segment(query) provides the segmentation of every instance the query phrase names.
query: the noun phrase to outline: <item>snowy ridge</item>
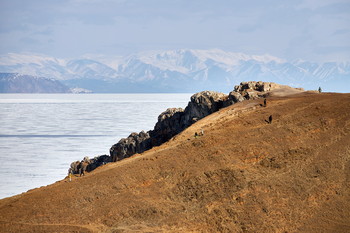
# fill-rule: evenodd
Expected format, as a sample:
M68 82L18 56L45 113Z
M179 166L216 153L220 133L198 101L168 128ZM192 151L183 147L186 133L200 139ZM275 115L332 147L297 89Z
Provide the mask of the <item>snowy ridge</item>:
M64 59L59 59L43 55L33 54L20 54L11 53L0 56L0 72L8 72L17 73L25 75L39 76L49 78L60 79L68 73L65 68L66 62Z
M307 88L315 88L320 85L326 85L337 82L350 83L350 62L329 62L321 63L299 60L290 62L268 54L262 55L250 55L223 51L218 49L202 50L181 49L179 50L141 52L123 57L109 57L89 55L79 59L59 59L43 55L33 54L8 54L0 56L0 72L27 74L35 76L51 78L60 80L72 88L77 87L88 89L97 92L192 92L204 89L209 89L225 91L222 87L227 87L227 91L234 85L241 81L255 80L270 81L293 86L297 85Z
M206 50L192 50L180 49L182 50L162 51L144 52L134 55L129 59L137 59L146 64L150 64L162 70L168 70L181 72L188 73L196 70L200 70L206 68L206 62L210 61L214 61L218 65L228 68L232 66L236 66L240 64L240 62L245 61L254 60L261 63L267 63L272 62L281 63L285 62L285 60L269 55L264 55L260 56L256 55L252 55L252 56L241 53L226 52L218 49Z
M0 65L3 66L9 65L8 66L24 64L36 64L41 66L46 63L56 63L63 66L67 63L64 59L59 59L43 55L35 54L31 54L25 53L21 54L13 53L9 53L5 55L0 55Z

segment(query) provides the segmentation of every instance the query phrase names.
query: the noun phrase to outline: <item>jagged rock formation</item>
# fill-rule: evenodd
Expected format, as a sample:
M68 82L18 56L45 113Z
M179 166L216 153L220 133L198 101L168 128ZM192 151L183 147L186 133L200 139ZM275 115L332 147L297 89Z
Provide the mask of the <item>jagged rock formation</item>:
M277 89L290 87L269 82L261 82L251 81L249 82L243 82L233 88L235 89L227 95L219 92L207 91L200 92L192 95L190 101L185 109L179 108L170 108L159 115L158 120L153 130L147 132L133 133L126 138L121 139L118 143L114 144L110 149L110 159L108 160L115 162L131 156L137 153L141 153L155 146L158 146L167 141L197 121L223 108L242 101L252 99L263 98L267 96L268 92ZM94 161L90 161L90 168L97 167Z
M139 133L131 133L128 138L123 138L116 144L111 147L110 151L113 163L114 162L115 162L131 156L132 155L136 153L141 153L151 148L151 145L149 132L145 133L146 132L142 131Z
M244 98L239 92L233 91L231 92L230 92L227 99L224 104L226 106L224 107L231 105L235 103L244 101Z
M111 157L108 155L100 155L102 156L98 156L92 159L89 159L88 164L89 162L88 168L87 166L87 171L89 172L97 168L98 167L110 162L111 162Z
M149 131L152 139L152 146L157 146L167 141L171 138L185 129L197 121L212 113L217 111L222 107L224 102L227 98L226 94L210 91L202 91L204 92L197 93L192 96L188 105L184 110L180 108L174 108L168 109L160 115L153 131Z
M191 95L191 100L185 110L185 121L191 122L192 120L192 123L196 121L196 119L200 119L212 113L217 111L221 108L223 107L224 103L227 99L227 95L221 93L209 91L202 91L204 92L197 93L192 96Z
M266 82L258 81L259 82L254 81L250 81L248 82L244 82L240 83L240 85L235 86L234 91L230 93L231 98L237 98L235 99L240 100L236 102L244 101L242 100L246 99L255 99L259 98L266 97L267 92L277 89L286 88L291 88L291 87L274 83L270 82Z
M155 146L157 146L165 142L197 121L212 113L217 111L224 106L224 103L227 99L227 95L221 93L209 91L203 91L192 96L191 100L185 110L178 108L171 108L160 114L158 120L153 130L149 131L146 133L143 131L138 134L137 133L133 133L127 138L122 139L116 144L111 147L110 152L113 161L117 161L131 156L136 153L141 153Z
M180 108L170 108L165 111L159 115L158 120L158 121L155 126L153 131L150 131L150 132L152 139L152 144L155 145L160 145L164 140L168 140L175 135L183 130L186 126L185 127L185 122L183 121L184 109Z
M86 164L86 171L89 172L97 168L98 167L111 162L111 157L108 155L99 155L101 156L97 156L91 159L88 159L90 158L86 156L82 161L76 161L71 163L70 168L68 171L68 173L75 174L79 174L83 164Z

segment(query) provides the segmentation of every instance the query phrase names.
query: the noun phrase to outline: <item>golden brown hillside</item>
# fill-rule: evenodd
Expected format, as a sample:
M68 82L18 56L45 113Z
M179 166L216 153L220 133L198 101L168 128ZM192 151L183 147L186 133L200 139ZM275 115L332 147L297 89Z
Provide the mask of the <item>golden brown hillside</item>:
M290 96L272 96L267 99L267 107L261 107L262 100L250 100L235 104L210 115L195 124L165 144L116 163L112 163L101 167L83 177L76 177L71 181L63 180L49 186L33 190L24 194L0 200L0 228L2 232L261 232L350 232L350 94L325 93L321 94L305 92ZM194 137L203 128L204 136ZM273 118L271 125L266 122L271 114Z

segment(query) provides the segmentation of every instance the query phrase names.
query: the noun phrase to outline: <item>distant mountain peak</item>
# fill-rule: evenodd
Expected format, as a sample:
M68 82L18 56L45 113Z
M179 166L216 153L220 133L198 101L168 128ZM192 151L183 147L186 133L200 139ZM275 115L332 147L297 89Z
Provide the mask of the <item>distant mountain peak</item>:
M256 80L275 82L293 86L297 84L307 88L316 88L327 85L334 90L344 91L348 85L336 85L335 83L343 82L348 84L350 80L350 62L325 62L321 63L299 60L290 62L268 54L260 55L250 55L225 51L218 49L201 50L197 49L177 49L179 50L147 51L132 54L124 57L116 56L105 57L98 55L95 60L92 55L77 59L59 59L48 56L35 54L18 54L12 53L0 56L0 72L27 74L35 76L51 78L62 81L71 87L78 87L88 89L94 92L192 92L199 90L208 89L226 91L241 81Z
M157 67L162 70L168 70L175 71L187 74L191 72L199 71L205 69L210 65L214 65L222 67L224 69L229 70L236 66L240 66L243 62L253 61L257 63L268 64L266 63L274 62L280 64L287 62L284 59L278 58L267 54L263 55L247 55L242 53L238 53L228 52L218 49L204 50L200 50L182 49L180 50L173 50L160 52L158 51L145 53L141 53L137 58L139 60L147 64L150 64Z
M28 75L24 75L17 73L0 73L0 93L70 93L69 88L57 80L50 79L48 78Z
M66 63L65 59L60 59L40 54L26 53L8 53L4 55L0 55L0 66L20 64L36 64L41 65L44 63L50 63L48 62L56 63L60 65L65 65Z

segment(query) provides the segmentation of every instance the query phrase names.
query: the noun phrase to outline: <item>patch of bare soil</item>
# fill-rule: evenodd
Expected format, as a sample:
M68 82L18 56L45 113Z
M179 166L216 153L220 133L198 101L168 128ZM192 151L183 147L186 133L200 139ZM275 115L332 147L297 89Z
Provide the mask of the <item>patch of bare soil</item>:
M0 200L0 232L7 232L264 232L350 232L350 94L312 93L297 93L291 96L273 95L267 99L267 107L260 106L262 100L245 101L223 109L201 120L163 145L119 162L108 164L99 168L83 177L74 177L71 182L66 179L45 187L39 188L17 196ZM203 128L205 135L198 137L193 136ZM268 117L272 115L272 124L268 123Z

